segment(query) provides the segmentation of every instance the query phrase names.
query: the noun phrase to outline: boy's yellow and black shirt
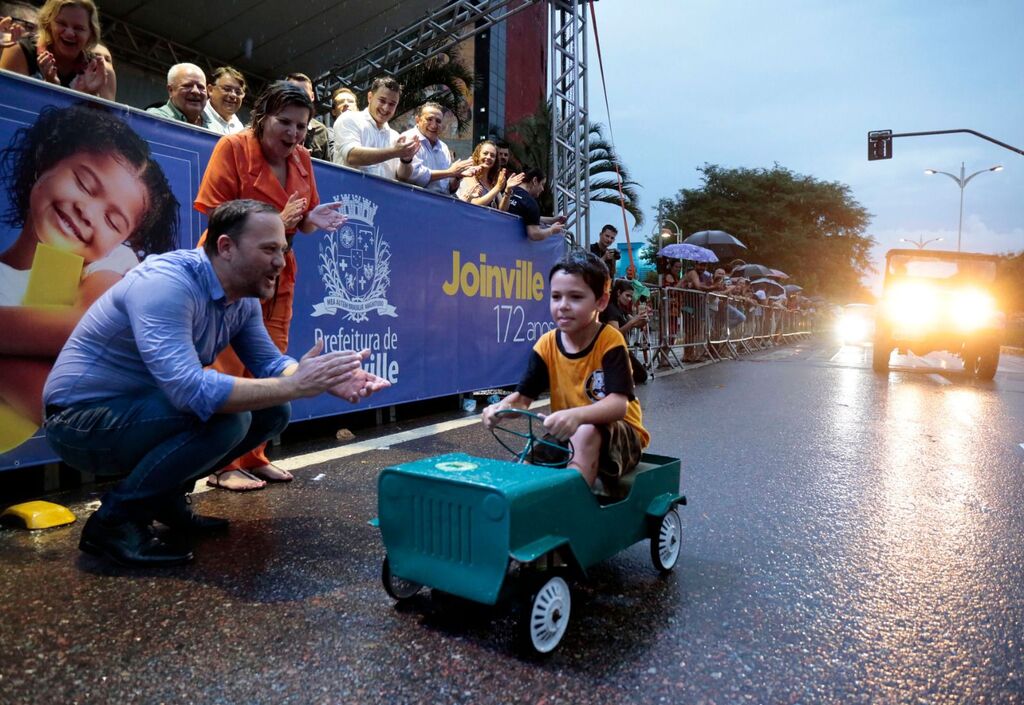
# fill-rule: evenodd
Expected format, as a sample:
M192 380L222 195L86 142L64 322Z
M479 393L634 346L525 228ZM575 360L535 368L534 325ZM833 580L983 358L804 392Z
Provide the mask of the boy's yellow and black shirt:
M545 333L534 346L527 369L517 388L518 393L535 400L545 391L550 391L552 412L588 405L601 400L611 393L623 394L629 399L625 419L638 433L642 441L642 447L647 448L651 436L643 426L640 405L634 394L633 380L625 340L619 331L603 323L593 341L578 353L567 353L563 346L560 333L557 329Z

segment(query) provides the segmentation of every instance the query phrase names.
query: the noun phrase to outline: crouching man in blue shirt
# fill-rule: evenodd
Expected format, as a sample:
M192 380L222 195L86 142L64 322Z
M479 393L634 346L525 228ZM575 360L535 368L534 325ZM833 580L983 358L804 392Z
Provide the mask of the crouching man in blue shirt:
M265 329L259 300L274 295L277 278L284 266L287 243L281 217L274 207L250 199L226 202L211 213L205 248L177 251L147 259L93 304L72 333L48 377L43 393L46 439L66 463L87 473L127 475L107 495L83 528L79 548L125 565L172 565L192 560L192 551L175 537L226 529L227 519L194 515L186 499L196 480L280 433L289 424L291 400L328 392L353 403L388 386L386 381L361 369L369 350L323 353L320 343L298 361L279 353ZM230 343L255 378L233 377L205 368ZM167 543L151 531L154 519L171 529Z

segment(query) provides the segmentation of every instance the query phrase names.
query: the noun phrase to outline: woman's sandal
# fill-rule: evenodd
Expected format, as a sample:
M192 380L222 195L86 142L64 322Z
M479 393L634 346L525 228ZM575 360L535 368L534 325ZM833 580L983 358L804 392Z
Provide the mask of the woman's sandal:
M259 490L265 488L266 482L248 471L240 469L234 469L212 474L207 479L206 484L211 487L239 492L243 492Z
M289 471L279 468L271 463L257 468L250 468L248 472L252 475L268 482L276 482L281 483L293 481L293 476Z

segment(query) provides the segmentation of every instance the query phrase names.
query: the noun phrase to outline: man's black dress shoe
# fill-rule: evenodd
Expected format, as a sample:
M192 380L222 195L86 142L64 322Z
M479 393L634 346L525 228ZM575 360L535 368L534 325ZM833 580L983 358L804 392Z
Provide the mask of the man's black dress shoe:
M136 521L113 523L102 520L97 514L93 514L87 521L83 529L79 545L80 550L91 554L105 557L121 565L133 567L158 567L182 564L193 560L193 555L190 550L169 546L155 537L147 524Z
M161 508L154 518L174 532L181 532L194 534L207 533L213 533L227 529L229 524L228 520L223 518L199 515L193 512L191 506L191 496L183 495Z

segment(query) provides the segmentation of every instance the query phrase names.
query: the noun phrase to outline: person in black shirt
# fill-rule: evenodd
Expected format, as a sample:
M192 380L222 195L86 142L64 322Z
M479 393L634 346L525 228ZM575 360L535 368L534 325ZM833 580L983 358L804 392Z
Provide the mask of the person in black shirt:
M623 279L614 280L609 303L599 317L601 321L619 330L628 341L627 335L631 330L644 327L648 322L647 313L631 317L634 290L631 281ZM641 384L647 380L648 374L644 366L630 350L629 355L634 383Z
M562 231L567 218L563 215L555 216L541 216L540 207L536 199L543 193L546 185L546 177L542 171L536 168L532 168L524 171L525 177L521 186L516 186L512 191L509 197L508 212L520 216L523 220L528 238L532 240L543 240Z
M610 276L614 282L616 275L617 263L621 255L618 249L613 244L617 236L617 230L612 224L605 224L600 231L598 241L594 243L590 246L590 250L604 261L609 270Z

